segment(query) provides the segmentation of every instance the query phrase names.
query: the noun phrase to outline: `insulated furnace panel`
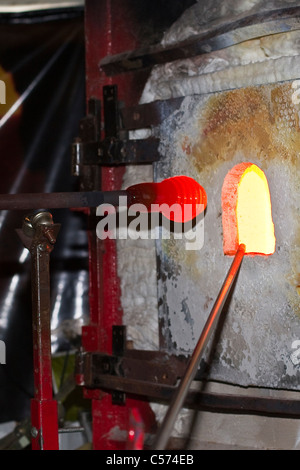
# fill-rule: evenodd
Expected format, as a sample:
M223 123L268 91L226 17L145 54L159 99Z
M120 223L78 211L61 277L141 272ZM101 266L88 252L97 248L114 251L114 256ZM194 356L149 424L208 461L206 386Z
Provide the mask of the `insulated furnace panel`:
M158 279L158 304L160 348L178 355L191 355L232 261L232 257L223 254L222 204L221 197L223 183L226 175L234 166L242 162L251 162L263 170L269 183L276 240L276 250L272 256L245 256L232 296L226 304L221 322L205 358L202 362L200 376L213 380L245 386L252 386L299 390L300 369L299 236L299 189L300 107L298 97L300 82L294 80L258 86L252 86L214 93L186 96L179 110L166 119L159 130L161 161L155 165L155 180L160 181L171 176L183 174L194 178L206 189L208 201L204 216L194 228L194 245L182 234L181 239L176 239L167 231L163 231L157 241Z

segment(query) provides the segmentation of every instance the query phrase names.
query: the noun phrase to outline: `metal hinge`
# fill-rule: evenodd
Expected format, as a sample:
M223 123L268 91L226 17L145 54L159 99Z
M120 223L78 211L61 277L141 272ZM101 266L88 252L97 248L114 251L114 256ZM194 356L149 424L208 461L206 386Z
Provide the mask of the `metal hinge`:
M126 128L121 114L122 104L118 100L118 91L116 85L103 87L103 106L104 122L102 127L101 118L101 101L97 99L93 98L89 100L88 111L88 115L80 121L80 133L72 145L72 174L80 177L85 166L112 166L132 164L150 164L159 160L160 157L158 152L159 140L154 137L150 137L143 139L129 139L129 128ZM101 141L101 134L105 135Z

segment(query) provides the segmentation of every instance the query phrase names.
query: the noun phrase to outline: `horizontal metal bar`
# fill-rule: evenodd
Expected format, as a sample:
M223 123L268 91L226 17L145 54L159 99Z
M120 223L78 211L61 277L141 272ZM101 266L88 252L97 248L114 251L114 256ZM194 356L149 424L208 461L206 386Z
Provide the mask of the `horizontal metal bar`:
M2 194L0 194L0 210L23 210L48 209L73 208L96 207L102 204L111 204L115 206L119 205L119 196L128 196L128 192L120 190L121 191L112 191L70 192L46 193Z
M171 385L175 385L179 377L181 377L185 371L186 367L186 361L179 358L162 353L156 355L153 353L139 356L140 351L134 351L138 354L132 355L126 350L123 355L109 355L97 353L85 353L84 356L86 363L85 370L90 369L87 380L93 384L93 377L97 377L100 374L110 374L139 380Z
M179 108L184 98L179 97L167 100L158 100L150 103L142 104L126 108L120 108L119 112L121 117L123 128L129 130L148 128L159 125L174 112Z
M265 398L254 396L242 396L227 394L204 393L192 390L187 395L184 402L184 407L186 408L210 412L250 415L259 415L272 417L296 419L300 419L300 401L288 399L269 398ZM86 388L101 389L109 392L114 391L122 392L148 401L157 402L168 405L173 396L175 391L175 387L143 381L108 375L97 375L93 386L84 385Z
M160 44L134 51L125 52L117 55L105 57L100 64L100 68L108 75L112 76L120 73L134 71L181 59L190 58L209 52L220 50L240 43L248 40L271 35L300 29L300 6L283 8L268 12L262 12L244 17L215 28L208 32L202 33L173 46L163 47Z
M94 165L111 166L131 164L153 163L159 160L160 156L158 152L159 140L151 137L146 139L131 140L111 139L107 139L101 142L75 142L72 146L73 165Z
M59 434L73 433L76 432L83 432L85 431L84 427L80 427L76 426L76 427L63 428L59 428L58 433L59 431Z

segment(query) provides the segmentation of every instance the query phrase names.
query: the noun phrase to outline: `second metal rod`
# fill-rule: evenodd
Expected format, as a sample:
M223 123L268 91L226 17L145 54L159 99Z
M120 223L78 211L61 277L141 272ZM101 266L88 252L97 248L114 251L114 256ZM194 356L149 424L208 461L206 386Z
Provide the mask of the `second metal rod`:
M102 204L110 204L115 206L119 206L119 199L122 195L128 197L128 202L130 205L130 195L124 190L120 190L116 191L111 191L69 192L47 193L36 193L14 194L0 194L0 210L17 210L48 209L78 208L89 207L96 207Z
M233 284L245 253L245 245L241 244L238 249L215 303L207 320L183 377L177 389L159 430L152 450L164 450L167 444L178 414L183 405L190 386L196 374L204 350L209 340L224 306L226 300Z

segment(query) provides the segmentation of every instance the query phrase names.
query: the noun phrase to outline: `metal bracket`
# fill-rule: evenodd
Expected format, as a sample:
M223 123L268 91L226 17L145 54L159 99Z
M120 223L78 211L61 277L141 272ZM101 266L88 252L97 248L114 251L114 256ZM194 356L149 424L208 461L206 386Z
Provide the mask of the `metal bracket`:
M155 386L159 384L163 385L174 386L177 382L178 378L183 374L186 367L186 359L172 356L160 351L148 351L129 349L126 348L126 326L113 326L112 339L113 350L111 355L93 352L78 351L76 363L76 376L77 384L89 388L100 388L104 380L112 378L133 381L140 384L151 383ZM125 404L125 392L114 387L111 391L114 402L118 404ZM138 386L136 392L138 395Z
M117 356L121 356L125 353L126 345L126 327L122 325L113 325L112 338L112 349L113 355ZM120 391L114 390L112 393L112 403L118 405L125 405L126 401L126 394ZM119 370L121 374L125 374L121 366L119 366ZM118 368L118 360L116 365Z
M126 350L123 356L112 356L103 354L80 351L77 356L76 367L76 378L77 384L91 390L103 390L117 397L119 393L140 397L140 399L169 405L176 390L177 377L182 377L187 366L187 359L165 354L161 351ZM299 401L287 399L269 398L210 393L206 393L200 386L198 390L190 390L186 397L184 407L192 409L220 413L245 414L253 414L283 418L289 418L300 419L300 405Z
M158 161L160 157L158 151L159 139L152 137L134 140L129 138L129 132L130 128L125 126L123 116L121 111L124 107L118 100L118 91L116 85L103 86L104 139L101 141L101 101L93 98L89 102L89 107L88 115L80 122L80 134L72 145L72 174L75 176L81 176L84 167L94 165L99 167L104 166L115 166L129 164L149 164Z
M80 176L80 167L84 165L115 166L129 164L150 164L159 160L158 150L159 140L155 138L142 139L138 140L122 140L114 138L110 138L100 142L83 142L77 139L72 145L72 169L73 176Z

